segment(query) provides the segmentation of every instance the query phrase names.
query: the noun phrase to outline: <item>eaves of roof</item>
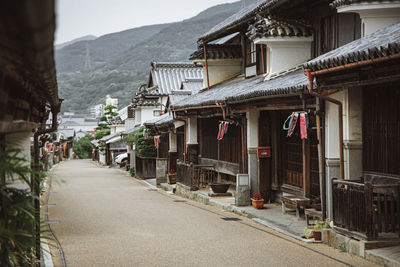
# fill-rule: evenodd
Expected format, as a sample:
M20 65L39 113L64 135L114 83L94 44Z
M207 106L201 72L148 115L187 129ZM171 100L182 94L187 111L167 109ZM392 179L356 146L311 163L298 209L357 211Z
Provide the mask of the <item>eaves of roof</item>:
M218 38L222 37L223 33L233 29L240 25L244 24L254 17L258 12L261 12L270 7L284 0L259 0L254 3L240 10L236 13L221 22L202 35L198 40L199 43L204 42L212 41Z
M400 22L382 29L375 32L338 48L320 56L304 64L303 67L312 71L316 71L340 66L361 61L378 59L379 58L400 54Z
M334 8L340 7L346 5L356 4L367 3L385 2L398 2L398 0L335 0L329 5Z

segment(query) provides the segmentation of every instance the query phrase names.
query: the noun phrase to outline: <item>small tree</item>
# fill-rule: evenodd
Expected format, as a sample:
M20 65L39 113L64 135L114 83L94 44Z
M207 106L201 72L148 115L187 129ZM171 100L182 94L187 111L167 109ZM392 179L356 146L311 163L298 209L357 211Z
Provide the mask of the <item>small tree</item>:
M109 125L113 124L117 121L118 117L118 113L114 111L118 108L116 106L112 105L107 105L104 109L105 113L104 114L100 119L100 123L101 122L96 129L99 130L109 129Z
M104 130L100 130L95 133L94 138L95 139L97 140L102 138L110 134L110 129L102 129Z
M157 151L154 145L154 136L150 136L146 139L143 135L142 129L134 133L135 150L136 155L146 157L156 157Z
M91 142L93 140L93 136L90 134L88 134L86 135L78 140L79 141L74 142L74 151L80 159L90 158L92 151L93 148Z

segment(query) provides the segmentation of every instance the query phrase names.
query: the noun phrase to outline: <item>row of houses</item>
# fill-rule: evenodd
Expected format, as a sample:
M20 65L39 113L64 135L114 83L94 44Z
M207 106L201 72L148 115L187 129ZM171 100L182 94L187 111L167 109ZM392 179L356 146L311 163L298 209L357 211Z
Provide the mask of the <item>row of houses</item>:
M193 191L214 184L248 184L248 190L236 191L237 205L249 205L252 193L261 193L265 203L281 203L285 206L295 206L299 211L312 207L316 208L315 216L332 221L336 230L358 239L377 239L385 237L400 237L400 171L398 163L400 159L400 111L398 105L400 98L398 83L400 75L400 3L396 1L364 1L360 0L310 1L265 0L255 2L220 23L198 38L198 48L190 57L191 63L152 63L147 84L140 87L128 109L132 122L128 134L140 130L145 135L153 136L157 154L151 159L134 153L135 148L129 145L131 167L135 167L137 175L142 178L157 177L157 183L165 182L170 173L176 171L177 187Z

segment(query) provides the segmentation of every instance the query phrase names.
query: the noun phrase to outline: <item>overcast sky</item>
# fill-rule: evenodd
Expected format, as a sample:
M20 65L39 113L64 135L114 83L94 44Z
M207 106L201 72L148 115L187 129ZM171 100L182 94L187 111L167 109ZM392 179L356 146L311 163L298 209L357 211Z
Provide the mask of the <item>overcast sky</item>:
M57 0L57 19L56 44L62 43L88 34L98 36L131 28L147 25L170 22L179 21L192 17L209 7L223 3L234 2L238 0Z

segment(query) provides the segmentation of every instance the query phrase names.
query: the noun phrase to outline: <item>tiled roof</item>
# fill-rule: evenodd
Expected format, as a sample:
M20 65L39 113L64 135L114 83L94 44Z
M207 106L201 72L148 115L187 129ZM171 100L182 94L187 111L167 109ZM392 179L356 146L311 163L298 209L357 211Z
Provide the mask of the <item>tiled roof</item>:
M241 59L242 57L242 50L241 45L219 44L208 44L206 47L207 55L207 59ZM204 59L204 50L203 46L199 46L198 50L191 54L190 56L190 60L200 59Z
M240 10L236 13L226 19L212 28L200 37L199 40L203 40L212 39L213 37L218 38L218 35L225 31L235 27L240 24L244 23L253 17L257 13L255 12L261 11L275 4L281 0L259 0L251 4Z
M91 143L93 145L96 147L98 146L99 141L97 140L92 140Z
M126 106L118 111L118 116L120 117L121 121L125 121L128 117L128 108L129 106L130 105Z
M309 81L302 71L296 69L296 71L285 73L269 80L264 81L264 77L257 76L246 80L242 75L230 81L213 86L210 90L206 90L196 95L189 97L173 106L175 109L200 106L215 104L216 101L229 103L231 101L250 99L254 97L265 96L274 96L292 94L297 93L305 89Z
M400 53L400 22L380 30L347 44L320 56L308 62L303 65L305 69L310 69L313 71L344 65L346 64L365 60L374 59L386 56Z
M63 138L67 138L67 139L75 136L75 130L70 128L59 128L58 130L57 128L57 133L58 133L60 138L63 137Z
M209 42L209 44L218 44L216 45L225 44L231 42L234 38L239 36L240 33L238 32L231 34L223 37L219 39Z
M186 63L174 62L170 63L160 62L151 62L152 69L151 70L151 75L153 83L153 86L158 86L158 94L169 94L173 90L179 90L182 82L183 81L188 78L203 79L203 74L202 67L196 65L192 63Z
M215 104L215 101L221 102L226 100L227 97L234 95L238 93L246 88L254 86L259 83L264 79L261 77L256 77L248 79L245 79L243 75L241 75L231 80L211 87L210 90L205 90L195 95L188 97L172 106L175 108L183 108L195 106L201 106L206 105Z
M105 142L109 140L114 137L118 136L122 133L119 132L117 133L108 135L103 137L104 138L99 139L99 142Z
M252 87L245 88L245 89L235 95L226 98L226 102L233 101L255 98L255 97L270 96L280 95L295 94L304 90L305 90L308 84L308 80L303 71L301 70L296 70L296 71L285 73L269 80L264 81Z
M301 24L302 23L296 22L281 21L274 19L268 18L264 18L260 16L257 16L256 21L250 25L246 34L249 38L251 40L264 37L307 37L312 36L313 32L311 28Z
M184 79L186 80L182 82L182 89L186 91L191 91L192 93L190 94L195 94L199 92L200 90L204 88L203 85L203 79Z
M156 125L154 126L159 126L171 123L173 122L173 118L172 114L167 113L165 114L164 114L159 117L157 117L151 120L145 122L144 125L147 126L151 126Z
M125 131L120 132L121 135L127 135L135 132L141 130L139 129L143 127L139 125L140 126L137 126L133 128L129 129Z
M385 2L397 2L400 0L335 0L329 5L332 7L339 7L344 5L348 5L357 3L368 3Z

